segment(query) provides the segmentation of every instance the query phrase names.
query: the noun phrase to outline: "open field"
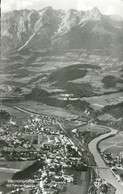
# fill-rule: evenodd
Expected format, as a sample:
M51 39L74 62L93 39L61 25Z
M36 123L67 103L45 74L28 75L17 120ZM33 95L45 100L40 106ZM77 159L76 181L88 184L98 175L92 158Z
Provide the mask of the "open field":
M11 168L17 170L15 169L20 170L22 170L32 165L35 161L30 161L32 160L28 161L4 161L0 162L0 167L2 165L6 165L6 168Z
M108 95L105 95L90 97L85 98L85 97L80 100L85 100L90 103L91 106L96 110L101 110L101 108L103 108L105 106L109 105L113 105L119 103L123 101L123 92L120 92L112 94Z
M2 64L3 62L2 69L2 75L4 75L3 82L7 82L11 81L13 83L13 87L16 87L13 82L17 83L21 87L25 85L28 87L32 87L36 84L42 85L40 87L45 87L49 90L53 88L51 84L51 78L53 74L54 80L57 75L60 80L59 86L55 86L58 90L63 81L65 81L63 77L68 78L67 81L71 81L73 83L80 84L88 82L92 85L94 92L98 91L98 93L102 93L106 91L113 91L118 90L118 86L115 85L107 90L104 86L102 79L106 76L112 75L118 79L121 79L121 74L119 73L122 66L122 63L118 61L118 58L114 57L98 55L92 55L84 50L79 49L73 52L69 51L65 52L60 55L47 55L40 52L34 52L30 51L22 55L18 53L16 55L10 56L6 59L3 59ZM86 70L86 74L84 77L81 72L85 72ZM60 78L58 72L63 76ZM57 85L58 80L56 78L56 83ZM71 78L69 79L69 75ZM47 83L47 88L46 86Z
M1 109L6 111L7 112L11 115L13 121L19 123L17 122L21 122L22 125L22 121L27 121L29 117L30 119L30 117L28 114L24 113L23 113L17 110L10 106L7 106L6 104L6 106L2 104L1 105Z
M70 114L70 113L61 108L52 107L44 104L33 101L26 101L24 102L18 103L18 107L19 106L28 110L34 112L41 114L46 114L48 115L61 117L65 118L69 118L73 119L77 117L77 115Z
M93 133L100 134L107 133L108 131L108 129L104 127L99 126L94 124L89 124L82 126L78 128L78 131L81 131L79 132L84 131L89 131Z
M35 112L45 114L49 114L59 116L66 118L67 117L72 118L72 113L76 115L76 106L78 110L79 105L75 102L79 99L88 103L88 105L83 108L80 104L80 108L84 112L86 108L90 112L101 111L103 107L120 103L123 99L122 96L122 92L119 92L120 88L117 84L111 85L111 87L106 88L107 80L107 76L113 75L116 82L122 79L122 74L121 70L122 64L116 56L110 56L101 54L93 54L93 55L85 50L78 50L76 49L71 51L69 50L57 55L53 54L38 52L29 51L23 54L19 53L13 54L7 58L3 60L2 68L2 72L3 78L1 83L3 92L3 96L14 96L25 97L28 93L28 100L22 102L17 106L21 106ZM33 94L33 88L35 89L36 86L40 90L48 91L48 98L42 99L37 93ZM113 117L109 115L110 116L101 115L103 118L98 117L102 120L109 118L111 121L115 121ZM19 118L23 119L26 116L16 111L16 119ZM69 104L73 106L67 110L63 109L65 107ZM108 92L109 94L105 94L104 96L104 92ZM67 93L68 97L65 96ZM41 93L43 91L38 91ZM89 110L92 108L94 110ZM117 92L113 93L110 92Z
M1 163L0 161L0 165L7 165L5 169L4 168L0 168L0 183L2 183L7 180L11 180L16 171L23 170L34 164L35 161L16 161L12 162L2 161Z
M123 151L123 143L122 145L123 138L123 134L121 133L118 134L114 137L106 139L100 142L99 147L103 153L103 151L106 153L119 153Z
M123 152L123 146L119 146L115 145L114 146L110 146L112 147L106 149L104 152L105 154L110 153L118 155L121 153L119 152Z
M60 192L60 194L79 194L83 193L84 194L84 192L86 184L86 172L82 172L76 171L74 172L74 171L70 173L73 173L75 178L76 178L76 184L70 183L66 184L68 185L66 192Z
M102 115L97 117L97 118L101 120L105 121L109 120L108 121L112 120L110 121L120 121L121 119L122 118L117 119L112 116L111 114L106 113Z
M1 183L7 180L12 179L12 178L14 174L15 173L10 172L6 172L3 170L4 171L0 170L0 183Z

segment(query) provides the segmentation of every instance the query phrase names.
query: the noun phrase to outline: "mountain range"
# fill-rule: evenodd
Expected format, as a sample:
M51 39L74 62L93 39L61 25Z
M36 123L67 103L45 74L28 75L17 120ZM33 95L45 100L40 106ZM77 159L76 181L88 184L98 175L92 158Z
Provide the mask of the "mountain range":
M11 12L3 13L2 15L1 24L2 28L1 33L1 39L2 51L6 53L6 52L15 50L17 51L21 51L25 49L29 49L36 50L44 48L60 50L75 49L86 49L90 50L97 49L109 49L115 52L117 48L117 52L123 50L123 18L116 16L109 16L101 14L99 10L96 7L91 10L85 11L79 11L72 9L68 11L59 10L55 10L51 7L47 7L39 11L33 10L16 10Z

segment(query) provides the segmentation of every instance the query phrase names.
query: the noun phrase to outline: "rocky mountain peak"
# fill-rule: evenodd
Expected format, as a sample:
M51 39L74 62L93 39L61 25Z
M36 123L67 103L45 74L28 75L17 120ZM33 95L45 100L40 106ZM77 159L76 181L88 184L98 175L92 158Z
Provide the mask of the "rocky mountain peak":
M44 8L39 11L38 11L40 15L44 14L48 14L49 15L53 14L54 11L52 7L51 6L47 6L49 7Z
M97 21L100 20L102 15L97 7L94 7L94 8L85 12L85 16L84 17L89 20Z
M90 11L92 11L100 15L101 14L99 9L96 7L95 7Z
M116 40L113 42L119 41L117 34L121 35L120 41L121 43L122 37L123 24L122 19L117 17L102 15L97 7L87 11L80 11L72 9L68 11L59 10L55 10L49 6L39 11L33 10L25 10L15 11L3 14L1 19L2 33L1 32L2 38L2 42L3 50L8 51L14 49L20 50L20 48L24 49L33 47L37 49L48 46L52 46L56 45L61 48L67 48L71 47L80 48L90 48L90 46L96 48L104 48L111 45L112 39ZM101 36L101 43L97 41L96 36Z

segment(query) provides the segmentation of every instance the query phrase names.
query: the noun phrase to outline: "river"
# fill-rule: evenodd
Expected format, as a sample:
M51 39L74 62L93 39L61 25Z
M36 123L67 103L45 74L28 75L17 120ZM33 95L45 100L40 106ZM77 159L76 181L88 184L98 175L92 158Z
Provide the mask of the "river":
M98 137L94 139L90 142L88 146L90 151L94 157L95 161L97 165L97 167L102 167L106 169L103 169L99 168L98 170L100 177L112 185L116 188L116 192L114 193L119 194L123 194L123 186L118 182L116 178L112 173L110 169L110 168L107 167L106 163L105 163L97 149L97 145L99 141L104 140L102 139L107 138L111 135L113 135L117 134L117 130L111 129L110 129L111 131L109 133L101 135Z
M94 139L89 143L88 147L90 151L94 157L96 163L98 167L101 167L105 169L103 169L99 168L99 174L101 178L105 180L116 188L116 194L123 194L123 186L118 182L116 178L111 171L107 166L101 156L97 149L97 145L99 141L104 140L102 139L107 138L111 135L115 135L117 134L117 130L115 130L111 128L110 127L110 132L105 134L101 135L98 137ZM18 107L15 106L14 108L19 110L20 111L30 114L36 114L38 113L34 113L22 108ZM63 130L64 130L62 126L60 126Z

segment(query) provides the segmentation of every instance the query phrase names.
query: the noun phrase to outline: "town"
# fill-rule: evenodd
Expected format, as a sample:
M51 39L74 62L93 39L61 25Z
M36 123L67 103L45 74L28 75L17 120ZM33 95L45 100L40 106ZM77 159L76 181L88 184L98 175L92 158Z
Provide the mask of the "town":
M85 172L87 169L87 162L85 158L85 154L84 150L80 151L73 141L67 136L60 126L66 120L63 118L56 118L45 115L33 115L31 114L26 121L27 122L23 121L20 125L11 118L8 122L2 122L0 130L0 147L1 151L0 156L0 168L7 167L8 171L13 169L14 173L12 179L6 179L1 183L3 190L7 190L7 193L23 193L28 190L32 193L58 193L63 191L67 188L67 183L73 182L71 183L77 184L76 180L74 176L70 171L74 169L78 171L84 170ZM19 169L15 169L18 168L18 162L20 165ZM33 169L28 173L29 168Z

